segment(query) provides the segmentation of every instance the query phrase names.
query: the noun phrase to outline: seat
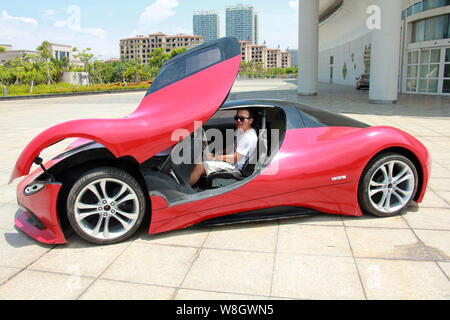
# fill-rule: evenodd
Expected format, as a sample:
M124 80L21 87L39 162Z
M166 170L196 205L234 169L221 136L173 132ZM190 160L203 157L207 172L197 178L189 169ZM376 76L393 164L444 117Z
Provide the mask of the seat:
M267 152L268 148L268 139L266 123L266 113L265 110L262 114L258 113L259 123L254 128L256 131L258 138L257 147L247 160L242 169L240 174L233 172L216 172L207 176L205 184L209 188L221 188L245 179L253 175L257 166L261 167L261 162L265 162L268 154Z
M215 172L206 177L206 181L205 183L207 187L212 188L218 188L225 187L229 185L243 180L248 177L249 177L253 174L255 167L254 161L249 160L255 158L250 157L244 165L242 169L241 174L234 172L221 171ZM255 151L253 157L257 155ZM251 161L254 164L250 164Z

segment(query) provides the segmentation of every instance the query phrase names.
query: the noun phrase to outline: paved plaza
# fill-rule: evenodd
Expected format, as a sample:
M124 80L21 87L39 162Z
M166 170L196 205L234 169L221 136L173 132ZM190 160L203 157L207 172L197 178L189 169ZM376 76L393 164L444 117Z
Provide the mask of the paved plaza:
M397 105L368 105L368 91L359 91L347 86L320 84L318 97L297 97L295 80L241 80L235 84L229 99L265 98L289 100L344 114L369 124L395 126L412 134L428 148L433 160L431 178L423 204L414 204L401 216L386 218L321 215L286 220L237 225L194 228L150 236L146 224L132 239L120 244L102 247L91 245L72 234L66 245L41 245L14 227L14 218L17 208L15 192L18 181L8 186L9 177L17 158L25 146L38 134L49 127L64 121L83 118L113 118L126 116L136 109L144 92L28 100L0 101L0 208L0 299L370 299L450 299L450 98L439 96L400 95ZM42 155L47 159L61 150L61 145L49 149Z

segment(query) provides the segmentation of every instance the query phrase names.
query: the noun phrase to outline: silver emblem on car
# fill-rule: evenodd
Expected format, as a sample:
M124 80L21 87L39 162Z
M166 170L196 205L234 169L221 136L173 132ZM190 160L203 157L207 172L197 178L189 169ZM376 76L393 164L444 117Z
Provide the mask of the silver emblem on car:
M333 177L332 179L333 183L335 181L339 181L347 179L346 175L342 175L344 176Z

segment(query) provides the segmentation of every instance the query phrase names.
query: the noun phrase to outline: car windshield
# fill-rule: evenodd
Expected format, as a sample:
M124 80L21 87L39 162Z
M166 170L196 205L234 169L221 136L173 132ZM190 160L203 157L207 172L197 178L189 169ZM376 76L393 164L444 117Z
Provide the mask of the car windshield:
M361 79L364 80L370 80L370 75L366 74L362 75L361 74Z
M147 95L156 91L166 86L176 82L207 68L224 60L223 58L222 51L219 46L213 46L185 56L179 59L176 59L172 62L165 65L148 91Z

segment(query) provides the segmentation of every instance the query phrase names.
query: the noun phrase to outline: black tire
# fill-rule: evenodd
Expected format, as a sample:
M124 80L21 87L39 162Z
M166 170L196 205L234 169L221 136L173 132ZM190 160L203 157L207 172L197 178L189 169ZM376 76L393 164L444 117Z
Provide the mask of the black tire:
M135 233L142 223L146 210L146 200L141 187L134 177L121 169L110 167L102 167L90 171L80 176L71 188L68 194L67 203L67 217L74 231L82 238L89 242L99 245L105 245L118 243L127 239Z
M380 217L389 217L401 214L409 205L414 198L418 187L418 176L416 167L408 158L402 155L394 153L385 153L377 156L368 164L361 177L358 189L358 199L362 211Z

